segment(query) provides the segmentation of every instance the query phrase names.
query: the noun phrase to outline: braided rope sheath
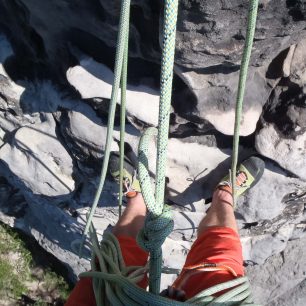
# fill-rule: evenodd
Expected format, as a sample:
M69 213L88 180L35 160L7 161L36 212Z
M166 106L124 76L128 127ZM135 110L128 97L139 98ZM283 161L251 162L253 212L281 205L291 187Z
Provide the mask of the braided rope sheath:
M127 77L128 55L128 48L129 32L127 29L126 32L124 52L123 63L121 81L121 97L120 120L120 168L119 166L120 171L119 182L123 182L124 155L124 141L125 135L126 103L126 99ZM123 191L123 184L119 184L119 217L121 217L122 213Z
M233 146L232 161L231 170L231 181L233 192L233 197L234 207L236 204L237 197L236 194L236 175L238 158L239 150L239 139L241 119L244 95L249 63L253 44L254 37L256 26L257 15L258 9L258 0L250 0L249 6L248 21L246 37L242 59L241 64L236 102L235 119L234 133Z
M142 248L150 253L150 270L149 285L150 291L156 294L159 294L162 261L162 254L161 247L168 235L172 232L174 223L172 217L171 211L167 205L157 206L151 184L148 168L148 158L147 160L149 144L152 137L157 135L157 129L153 128L148 128L141 138L139 145L138 160L139 158L139 176L142 193L145 202L148 209L148 213L146 218L144 227L140 232L137 238L137 242Z
M149 134L153 133L152 129L144 135L145 140L140 142L139 153L139 171L141 187L147 207L149 212L146 219L145 226L138 239L139 244L146 250L150 252L150 267L149 290L157 295L160 290L161 269L162 261L162 251L161 247L168 234L172 231L173 225L170 210L164 205L165 177L167 154L167 150L172 88L173 73L175 46L176 30L178 6L178 0L166 0L164 10L163 46L162 53L161 76L161 85L159 112L159 117L157 141L157 160L156 171L155 198L152 190L150 192L151 186L148 171L143 169L148 167L146 157L149 155L143 152L147 150L143 144L148 146L147 141Z

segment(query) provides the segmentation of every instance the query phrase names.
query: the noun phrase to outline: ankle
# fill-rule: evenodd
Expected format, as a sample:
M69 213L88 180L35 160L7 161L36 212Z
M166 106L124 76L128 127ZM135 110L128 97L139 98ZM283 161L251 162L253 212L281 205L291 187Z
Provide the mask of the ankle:
M228 204L232 206L233 206L233 198L231 193L231 189L229 186L229 190L225 189L218 188L214 191L213 198L215 201L212 202L219 202Z

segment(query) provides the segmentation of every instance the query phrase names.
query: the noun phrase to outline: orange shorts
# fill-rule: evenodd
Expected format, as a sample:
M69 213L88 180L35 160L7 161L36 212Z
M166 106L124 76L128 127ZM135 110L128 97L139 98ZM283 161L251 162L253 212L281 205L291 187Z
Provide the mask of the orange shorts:
M127 266L143 266L147 263L148 257L148 253L142 250L138 245L135 239L127 236L117 236L120 246L124 261ZM73 290L70 295L68 300L64 306L96 306L95 298L93 290L92 279L90 278L81 278L78 282ZM145 289L147 286L147 276L137 285Z
M185 291L187 299L192 297L201 291L219 283L225 282L244 275L242 249L239 236L235 231L230 228L222 227L212 227L205 230L192 246L181 273L173 284L174 287ZM126 236L119 236L118 238L124 260L127 266L142 266L146 264L149 255L139 247L134 239ZM77 284L65 305L68 306L96 306L92 286L91 278L83 278ZM144 289L147 285L147 280L145 277L138 285Z
M242 253L242 248L239 236L233 229L225 227L212 227L207 229L197 238L187 256L185 264L181 273L173 284L174 287L185 291L187 300L203 290L220 283L228 281L244 275L244 271Z

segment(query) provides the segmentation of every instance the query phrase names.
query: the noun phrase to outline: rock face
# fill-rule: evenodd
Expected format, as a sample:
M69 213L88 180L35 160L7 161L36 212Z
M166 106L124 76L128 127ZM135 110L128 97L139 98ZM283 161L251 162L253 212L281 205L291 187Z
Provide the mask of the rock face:
M73 240L81 238L88 210L95 194L105 148L108 108L111 90L120 1L91 0L85 1L57 1L9 0L0 2L0 220L20 229L33 236L44 248L68 265L73 281L78 273L89 268L89 252L85 250L85 258L80 261L74 253ZM266 170L259 184L239 199L236 212L243 248L245 263L253 288L256 302L268 305L305 305L305 266L302 256L297 256L305 249L306 157L306 88L306 13L303 1L260 1L259 14L247 84L241 127L240 160L257 153L266 161ZM191 245L196 237L197 227L207 209L215 185L230 168L235 103L240 63L244 43L248 1L201 1L180 1L176 48L175 69L168 152L167 185L166 202L172 206L175 223L174 230L164 244L164 267L180 270ZM131 11L131 28L125 149L136 158L139 137L146 127L157 125L159 94L160 49L163 1L133 0ZM108 225L114 225L118 217L117 200L119 187L108 177L93 221L100 239ZM155 172L156 144L153 140L150 148L149 164L153 181ZM111 151L118 151L119 123L117 109ZM167 286L176 277L163 275L162 286Z
M258 266L249 267L247 270L248 275L252 278L252 285L255 296L259 303L265 304L266 300L271 300L270 306L279 305L283 306L292 305L301 306L305 304L306 297L305 292L305 258L301 254L301 247L305 247L306 243L305 237L298 241L294 240L289 242L285 251L273 256L267 260L265 264Z
M196 124L210 123L223 134L231 135L233 131L234 107L241 55L243 50L248 3L242 0L226 3L222 1L204 1L180 1L178 24L177 28L176 75L184 81L182 88L178 88L180 98L173 101L174 113ZM63 74L75 61L75 47L112 69L120 5L120 0L110 2L94 0L87 1L86 5L79 0L72 6L65 0L55 6L51 0L38 3L34 1L3 1L0 7L0 20L14 42L16 57L7 61L6 66L11 74L21 78L25 76L23 67L34 64L35 69L27 69L30 78L52 72L63 81ZM269 64L281 52L305 37L305 10L302 2L272 0L260 2L259 15L250 72L247 87L245 109L241 133L247 135L253 133L263 106L271 90L264 75L273 73ZM133 1L131 10L130 67L130 80L138 83L140 78L153 78L158 85L160 53L159 41L161 40L161 23L162 1L153 2L147 1ZM184 103L188 98L189 104ZM23 59L20 63L21 54Z
M285 78L280 81L274 90L265 108L262 118L263 124L262 128L258 132L256 138L256 149L262 154L278 162L284 168L303 179L306 180L306 133L306 106L305 102L306 66L306 57L305 53L306 43L306 38L298 44L292 47L286 59Z
M17 130L12 140L11 144L7 143L1 149L0 156L1 162L8 166L13 176L18 178L29 190L35 194L50 197L56 197L66 195L74 191L75 183L72 177L73 173L73 163L70 156L64 147L57 139L55 131L55 122L52 115L48 115L45 121L40 124L23 127Z

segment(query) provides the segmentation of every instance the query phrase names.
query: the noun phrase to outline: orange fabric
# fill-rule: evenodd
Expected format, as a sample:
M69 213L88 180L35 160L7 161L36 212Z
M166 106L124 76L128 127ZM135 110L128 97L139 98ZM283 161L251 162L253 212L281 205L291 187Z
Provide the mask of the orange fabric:
M66 302L65 306L96 306L96 303L94 294L92 286L92 279L90 278L81 278L77 283L69 297L67 302Z
M134 238L126 236L116 236L120 244L120 246L124 261L127 266L142 266L146 265L148 258L149 254L140 248ZM144 289L146 289L148 282L147 276L145 276L143 280L138 283L138 286Z
M187 299L192 297L201 291L217 284L231 280L244 274L242 251L239 235L232 228L218 227L212 227L205 230L193 245L188 255L182 272L174 283L174 287L185 291ZM142 266L146 264L149 255L138 246L135 239L125 236L117 236L126 266ZM96 306L92 286L92 282L90 278L83 278L77 284L70 296L65 306ZM147 287L147 277L138 284L142 289ZM212 271L199 271L205 263L208 269Z
M201 291L217 284L228 281L240 276L244 275L241 241L238 234L233 229L224 227L212 227L206 229L194 243L187 257L183 270L173 285L176 288L185 291L187 299L192 297ZM220 271L206 271L188 270L194 266L203 266L203 264L216 264L217 267L220 266Z
M124 261L127 266L144 266L147 262L148 257L148 253L142 250L137 244L136 239L126 236L117 236L120 246ZM92 286L92 278L81 278L78 282L70 295L68 300L64 306L96 306L94 294ZM145 289L147 285L147 276L142 281L138 283L139 286Z

